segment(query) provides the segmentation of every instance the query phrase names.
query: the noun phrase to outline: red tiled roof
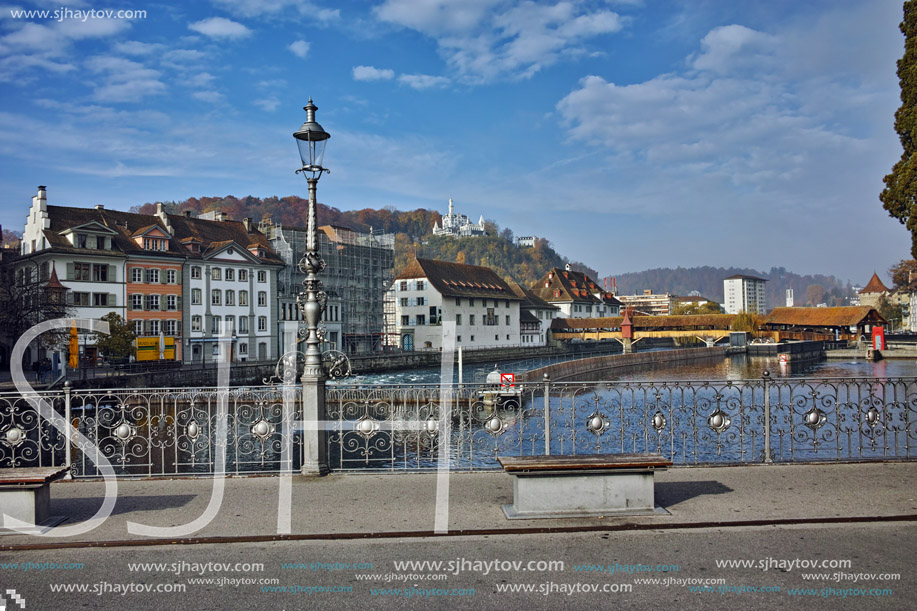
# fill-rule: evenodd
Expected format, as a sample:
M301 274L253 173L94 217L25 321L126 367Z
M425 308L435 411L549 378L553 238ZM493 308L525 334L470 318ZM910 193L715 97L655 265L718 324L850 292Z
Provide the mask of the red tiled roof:
M435 260L414 258L394 280L416 279L425 278L441 295L456 297L488 297L519 301L523 299L513 292L510 286L504 281L490 268Z
M707 314L703 315L631 316L634 330L640 329L644 330L666 328L681 328L730 329L736 315L728 314ZM620 328L623 322L623 316L617 317L593 318L555 318L552 322L551 328L556 331L573 330L591 330L615 328Z
M870 280L864 288L859 291L859 294L878 293L888 293L889 289L884 285L875 272L874 273Z
M592 304L602 303L613 306L622 304L612 295L604 291L590 278L582 272L570 271L554 268L534 285L531 290L535 295L542 299L553 303L560 302L570 302Z
M803 307L776 307L764 321L764 325L784 325L818 327L840 327L859 326L864 323L869 324L878 324L887 322L875 309L867 306L848 306L842 307L807 308Z

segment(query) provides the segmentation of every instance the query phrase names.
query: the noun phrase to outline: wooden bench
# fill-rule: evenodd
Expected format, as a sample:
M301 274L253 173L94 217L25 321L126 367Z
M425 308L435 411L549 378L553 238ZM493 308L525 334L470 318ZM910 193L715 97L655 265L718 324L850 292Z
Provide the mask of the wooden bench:
M654 491L654 473L672 465L671 461L658 455L642 454L619 454L613 455L538 456L497 457L505 472L513 476L514 503L502 506L507 519L555 518L564 517L589 517L611 515L651 515L655 512Z
M65 476L70 471L68 466L57 466L55 467L39 467L0 469L0 512L27 523L47 527L61 522L64 518L50 516L50 483Z

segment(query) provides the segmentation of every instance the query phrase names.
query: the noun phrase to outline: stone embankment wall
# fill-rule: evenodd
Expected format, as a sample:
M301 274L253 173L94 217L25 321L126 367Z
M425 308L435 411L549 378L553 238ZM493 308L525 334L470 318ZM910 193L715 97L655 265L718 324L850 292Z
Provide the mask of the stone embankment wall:
M713 347L709 348L694 348L624 354L596 357L558 363L530 371L521 376L521 382L539 382L546 372L552 381L571 381L589 378L595 379L599 374L619 374L626 370L652 367L664 364L692 362L712 362L724 359L728 350L724 347Z

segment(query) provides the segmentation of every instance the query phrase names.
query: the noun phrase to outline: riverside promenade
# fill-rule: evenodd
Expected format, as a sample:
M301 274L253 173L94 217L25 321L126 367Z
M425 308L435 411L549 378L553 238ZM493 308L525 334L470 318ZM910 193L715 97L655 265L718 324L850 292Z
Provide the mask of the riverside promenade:
M438 608L600 608L899 609L910 608L917 594L914 547L917 543L917 463L910 462L678 467L656 475L656 502L662 509L655 516L576 519L505 520L500 505L512 502L512 481L502 472L451 473L448 479L448 533L434 533L438 474L335 474L321 478L292 476L290 534L277 534L280 477L227 477L222 502L210 523L186 537L158 539L128 534L127 522L163 527L187 524L206 512L215 480L208 478L118 480L118 499L112 516L92 531L75 537L52 538L13 534L0 535L0 591L15 590L32 609L125 608L171 609ZM52 484L52 514L69 517L61 526L77 525L91 518L103 501L105 484L100 481L68 481Z

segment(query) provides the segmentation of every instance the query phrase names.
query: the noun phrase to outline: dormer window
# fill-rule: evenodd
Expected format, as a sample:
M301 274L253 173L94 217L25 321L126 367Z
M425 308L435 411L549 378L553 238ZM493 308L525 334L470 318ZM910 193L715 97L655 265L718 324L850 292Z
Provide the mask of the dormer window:
M87 235L85 234L77 234L77 247L80 248L87 248Z

